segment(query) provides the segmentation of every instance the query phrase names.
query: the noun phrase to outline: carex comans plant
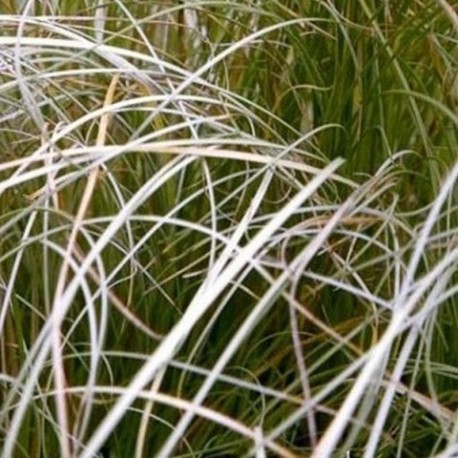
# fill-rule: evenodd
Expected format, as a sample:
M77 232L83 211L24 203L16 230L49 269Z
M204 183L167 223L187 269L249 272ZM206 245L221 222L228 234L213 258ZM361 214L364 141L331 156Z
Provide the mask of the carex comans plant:
M234 456L435 455L452 456L456 447L456 339L457 193L455 87L455 13L447 2L334 2L317 0L308 2L54 2L4 2L0 7L0 140L3 152L0 164L0 310L1 392L0 419L2 456Z

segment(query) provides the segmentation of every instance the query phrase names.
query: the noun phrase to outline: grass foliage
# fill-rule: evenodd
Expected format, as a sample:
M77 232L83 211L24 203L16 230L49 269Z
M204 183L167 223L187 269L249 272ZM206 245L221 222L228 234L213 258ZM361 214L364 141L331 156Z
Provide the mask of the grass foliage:
M300 0L276 1L4 0L0 1L0 443L2 457L188 457L245 456L382 457L455 456L458 452L458 161L458 18L455 6L445 0Z

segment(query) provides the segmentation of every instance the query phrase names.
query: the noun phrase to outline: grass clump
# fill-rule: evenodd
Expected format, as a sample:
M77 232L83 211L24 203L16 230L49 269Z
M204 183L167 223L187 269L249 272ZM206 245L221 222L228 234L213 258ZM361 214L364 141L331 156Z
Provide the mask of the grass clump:
M456 453L457 307L458 226L457 221L457 14L446 0L407 2L344 1L194 2L28 2L0 3L0 206L0 444L3 457L242 456L452 456Z

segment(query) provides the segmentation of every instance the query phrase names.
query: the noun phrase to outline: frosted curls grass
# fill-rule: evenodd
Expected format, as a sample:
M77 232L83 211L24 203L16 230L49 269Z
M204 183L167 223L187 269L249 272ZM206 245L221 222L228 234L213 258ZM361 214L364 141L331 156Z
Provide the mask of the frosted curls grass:
M298 29L340 39L324 29L329 20L300 19L272 24L218 49L190 71L161 58L132 12L119 2L118 6L145 45L144 51L129 49L131 38L115 47L106 8L98 8L94 21L96 41L86 32L61 25L58 18L33 17L30 1L21 16L2 16L7 32L0 38L8 71L1 82L3 133L14 123L23 151L0 164L2 196L15 195L12 211L0 226L4 243L11 242L1 259L5 290L0 318L3 336L11 318L21 323L19 303L33 311L37 333L6 348L25 348L17 372L6 370L1 379L10 382L0 414L9 433L2 452L11 457L21 447L29 408L37 412L38 429L56 432L61 456L91 456L121 432L117 423L137 413L142 428L129 432L138 456L147 451L150 425L154 424L158 453L174 453L184 441L190 453L211 447L215 436L223 438L231 430L260 456L269 449L282 456L293 456L301 440L295 433L306 416L310 442L322 456L364 448L368 457L385 444L383 427L398 415L397 395L408 396L410 404L402 413L402 434L408 434L411 408L428 414L451 438L446 450L452 450L454 420L446 403L436 397L434 385L416 392L415 373L409 386L404 383L410 365L423 356L416 344L426 327L434 339L434 325L446 303L457 295L452 283L456 269L456 229L452 214L456 167L437 194L420 231L416 231L418 216L401 215L393 190L402 176L397 169L408 155L395 156L361 187L337 174L338 160L327 167L317 139L337 131L338 122L324 123L302 135L291 126L283 138L281 132L288 123L256 103L222 88L216 68L262 37L266 46L283 31ZM244 378L228 377L233 362L258 379L259 392L273 395L258 408L249 402L239 413L214 398L224 379L227 399L234 391L241 400L251 388ZM250 299L228 335L221 331L218 320L243 291ZM253 349L274 334L271 377L266 377ZM275 381L277 358L283 351L293 356L287 363L289 382ZM118 355L111 348L123 341L126 319L140 331ZM355 322L333 319L357 304L362 317ZM163 312L152 320L145 312L144 300L150 296ZM331 286L339 298L338 305L326 302L321 293ZM58 265L68 269L59 288L52 275ZM78 83L92 82L91 97L83 101ZM15 102L33 100L34 120ZM406 92L414 97L402 67L395 63ZM71 359L88 365L84 374L71 369ZM194 423L209 434L206 441L192 434ZM185 376L199 369L205 377L202 383ZM381 27L374 36L391 52ZM112 394L106 410L99 409L103 394ZM195 10L192 28L197 29L203 10ZM246 23L259 25L266 16L258 15ZM36 27L45 29L49 35L32 36ZM335 364L335 355L345 355L350 361ZM413 110L418 126L423 123L420 110ZM26 289L28 270L37 272ZM376 330L369 345L362 335ZM163 12L168 19L183 6ZM318 429L320 414L330 419ZM164 434L158 433L159 424L170 425ZM204 314L211 317L201 333ZM344 43L353 47L350 30ZM280 336L294 334L287 345ZM148 295L137 285L147 282ZM37 251L43 268L36 270ZM69 193L79 205L69 206ZM167 262L160 266L151 260L157 258ZM135 357L143 363L128 366ZM281 312L292 321L281 322ZM175 407L161 416L166 405ZM307 87L325 87L317 81ZM225 16L236 22L236 13ZM344 18L334 12L336 23ZM147 62L155 71L143 69Z

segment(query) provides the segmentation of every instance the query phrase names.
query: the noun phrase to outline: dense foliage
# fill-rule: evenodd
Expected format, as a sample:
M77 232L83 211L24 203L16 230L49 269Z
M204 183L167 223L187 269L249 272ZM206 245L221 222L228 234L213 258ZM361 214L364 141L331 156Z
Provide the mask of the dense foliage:
M450 0L253 0L241 1L41 0L1 0L0 5L0 439L1 457L129 457L304 456L453 457L458 453L458 129L458 13Z

